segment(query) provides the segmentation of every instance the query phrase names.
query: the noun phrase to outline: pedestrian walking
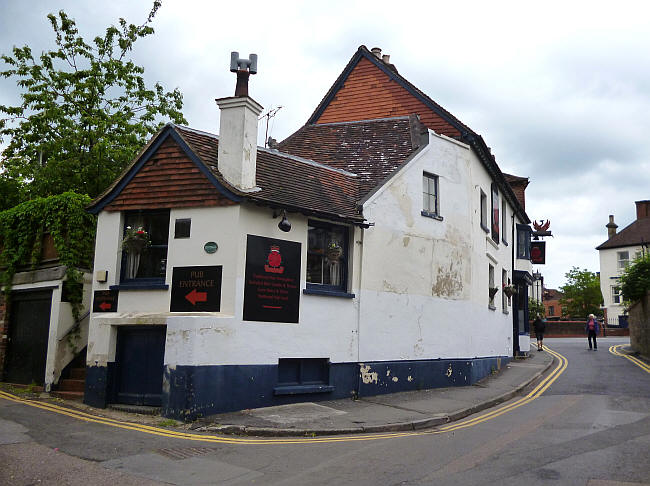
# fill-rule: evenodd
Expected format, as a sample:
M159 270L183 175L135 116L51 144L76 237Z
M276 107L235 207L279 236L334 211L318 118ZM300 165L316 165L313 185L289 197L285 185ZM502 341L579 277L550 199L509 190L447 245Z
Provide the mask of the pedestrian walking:
M588 338L589 349L592 350L592 338L593 340L593 349L597 351L597 342L596 338L599 332L599 324L597 319L594 314L589 314L586 324L585 328Z
M546 323L538 313L534 322L533 323L534 328L537 341L537 346L538 352L543 350L543 340L545 329Z

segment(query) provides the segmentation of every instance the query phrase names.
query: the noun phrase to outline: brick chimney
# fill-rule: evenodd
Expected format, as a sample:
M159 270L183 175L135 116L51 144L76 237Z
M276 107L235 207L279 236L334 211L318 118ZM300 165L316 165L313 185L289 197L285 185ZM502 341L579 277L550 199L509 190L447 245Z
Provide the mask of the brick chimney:
M610 239L614 236L616 235L616 230L618 226L618 225L615 224L614 219L614 215L609 215L609 222L606 226L606 227L608 231L608 239Z
M234 97L216 99L220 112L220 130L218 150L218 169L227 182L239 189L244 190L253 189L256 185L256 162L258 117L264 107L248 96L248 75L257 73L257 55L251 53L248 59L240 59L238 52L231 52L231 71L237 73L237 83Z
M643 219L650 218L650 200L644 200L640 201L636 201L635 204L636 206L637 220Z

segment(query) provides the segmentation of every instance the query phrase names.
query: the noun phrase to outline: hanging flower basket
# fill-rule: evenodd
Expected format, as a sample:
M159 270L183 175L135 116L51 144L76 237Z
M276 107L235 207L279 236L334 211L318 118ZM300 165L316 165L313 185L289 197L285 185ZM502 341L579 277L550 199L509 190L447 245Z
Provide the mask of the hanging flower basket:
M509 298L516 294L516 288L512 285L506 285L503 287L503 291L505 295Z
M150 245L150 241L148 233L141 227L135 229L129 226L127 226L122 244L123 250L130 254L138 255L146 248Z
M491 287L490 286L489 291L490 300L493 300L495 296L499 289L498 287Z
M337 243L331 242L328 246L326 253L327 259L332 263L338 262L341 256L343 251L341 247Z

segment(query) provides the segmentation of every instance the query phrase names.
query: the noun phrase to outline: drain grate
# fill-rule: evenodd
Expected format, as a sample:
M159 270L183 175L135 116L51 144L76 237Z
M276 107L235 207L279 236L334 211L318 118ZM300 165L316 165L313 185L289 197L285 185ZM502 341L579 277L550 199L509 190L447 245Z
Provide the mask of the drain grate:
M176 460L181 460L189 458L203 455L211 453L216 450L212 448L165 448L156 450L155 452L165 457Z

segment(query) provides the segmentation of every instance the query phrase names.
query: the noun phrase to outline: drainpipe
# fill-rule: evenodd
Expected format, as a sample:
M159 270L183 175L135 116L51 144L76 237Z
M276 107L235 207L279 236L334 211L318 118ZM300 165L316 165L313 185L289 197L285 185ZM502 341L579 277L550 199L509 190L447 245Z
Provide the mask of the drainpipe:
M511 257L512 263L511 267L512 277L512 283L514 286L515 258L515 251L517 243L516 239L515 216L514 210L511 217L511 242L512 246L511 251ZM515 305L512 306L513 312L513 348L512 350L513 358L516 357L517 350L519 349L519 343L518 338L519 332L517 327L517 333L515 336L514 329L514 322L518 314L514 311ZM513 301L515 298L513 295Z
M360 228L361 234L360 240L359 261L359 285L358 294L357 317L357 362L358 366L357 375L357 380L356 397L359 399L360 395L361 375L360 370L360 338L361 340L360 332L361 306L362 298L361 300L363 266L364 242L365 228Z

